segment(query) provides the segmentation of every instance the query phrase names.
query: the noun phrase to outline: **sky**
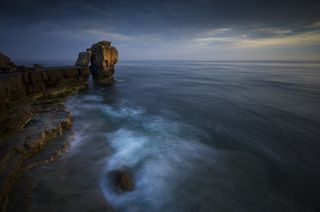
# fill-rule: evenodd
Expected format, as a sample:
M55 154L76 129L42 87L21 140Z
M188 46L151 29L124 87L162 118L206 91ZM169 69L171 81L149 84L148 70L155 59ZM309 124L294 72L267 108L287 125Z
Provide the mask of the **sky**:
M102 40L109 40L119 51L120 60L320 60L320 1L313 0L267 0L182 0L66 0L1 0L0 15L0 51L15 60L75 60L79 52Z

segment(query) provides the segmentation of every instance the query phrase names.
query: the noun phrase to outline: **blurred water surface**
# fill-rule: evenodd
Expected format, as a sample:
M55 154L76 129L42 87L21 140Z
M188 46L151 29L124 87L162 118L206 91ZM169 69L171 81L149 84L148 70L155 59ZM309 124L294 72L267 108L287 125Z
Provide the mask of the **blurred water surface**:
M115 211L286 211L320 211L320 114L320 63L260 62L216 62L194 61L127 61L116 65L116 83L110 87L95 86L92 81L89 89L72 96L67 102L68 109L73 113L74 125L70 133L71 141L70 151L58 162L50 166L33 171L34 180L33 211L102 211L111 208ZM108 186L106 172L128 166L134 174L135 191L123 194L114 193Z

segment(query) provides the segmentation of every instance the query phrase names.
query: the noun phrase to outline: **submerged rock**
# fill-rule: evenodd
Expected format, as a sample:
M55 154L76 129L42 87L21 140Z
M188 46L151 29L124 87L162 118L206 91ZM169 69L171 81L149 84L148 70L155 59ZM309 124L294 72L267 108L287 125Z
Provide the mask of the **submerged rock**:
M120 193L133 191L134 187L134 183L133 180L128 171L122 170L114 170L116 171L111 171L108 175L111 185L116 192Z

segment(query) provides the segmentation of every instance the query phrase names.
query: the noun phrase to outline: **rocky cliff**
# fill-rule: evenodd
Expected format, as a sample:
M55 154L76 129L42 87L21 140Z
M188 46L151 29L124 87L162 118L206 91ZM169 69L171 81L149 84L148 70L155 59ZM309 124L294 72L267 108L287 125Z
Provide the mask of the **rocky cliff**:
M40 97L51 96L67 92L67 91L76 89L80 87L84 87L88 82L89 71L88 68L73 66L68 67L46 68L39 69L31 68L21 68L17 67L15 73L0 73L0 109L2 110L6 107L11 103L21 100L28 99L35 99Z
M111 42L102 41L95 44L85 52L80 52L74 66L49 68L45 68L37 63L32 67L18 66L11 61L10 58L0 53L0 212L7 211L10 200L10 193L18 179L20 175L39 164L43 164L56 159L64 149L60 149L52 155L48 155L48 158L41 160L35 159L52 138L61 135L63 131L71 127L72 120L71 115L65 108L63 102L67 95L87 86L90 70L94 81L105 84L113 83L114 66L118 60L118 53L116 49L111 46ZM11 206L16 204L11 202Z
M0 140L15 129L20 129L12 124L12 117L10 111L17 106L26 104L27 102L31 102L42 97L54 97L72 92L84 87L88 84L89 71L88 68L75 66L51 68L31 68L19 67L13 64L10 67L0 72L0 113Z
M6 207L9 200L9 195L11 190L19 176L30 165L26 162L41 151L52 138L62 134L63 131L71 127L71 114L65 108L63 103L64 96L87 86L88 83L89 71L88 67L73 66L67 67L45 68L39 65L29 68L15 65L7 56L0 54L0 211L6 211Z

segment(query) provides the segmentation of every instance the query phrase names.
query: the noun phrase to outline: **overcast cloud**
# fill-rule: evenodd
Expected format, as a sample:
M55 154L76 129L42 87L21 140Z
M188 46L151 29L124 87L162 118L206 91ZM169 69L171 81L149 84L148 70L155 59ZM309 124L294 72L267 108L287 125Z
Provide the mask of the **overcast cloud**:
M231 0L218 1L214 0L186 0L182 1L166 0L159 1L151 0L147 1L139 0L93 0L89 1L79 0L52 1L30 0L12 0L8 1L2 1L0 9L0 50L14 59L74 59L79 51L83 50L99 40L111 40L120 52L120 59L193 59L216 60L266 60L309 59L316 60L320 59L320 1L277 1L273 0L261 1L245 0L241 1Z

